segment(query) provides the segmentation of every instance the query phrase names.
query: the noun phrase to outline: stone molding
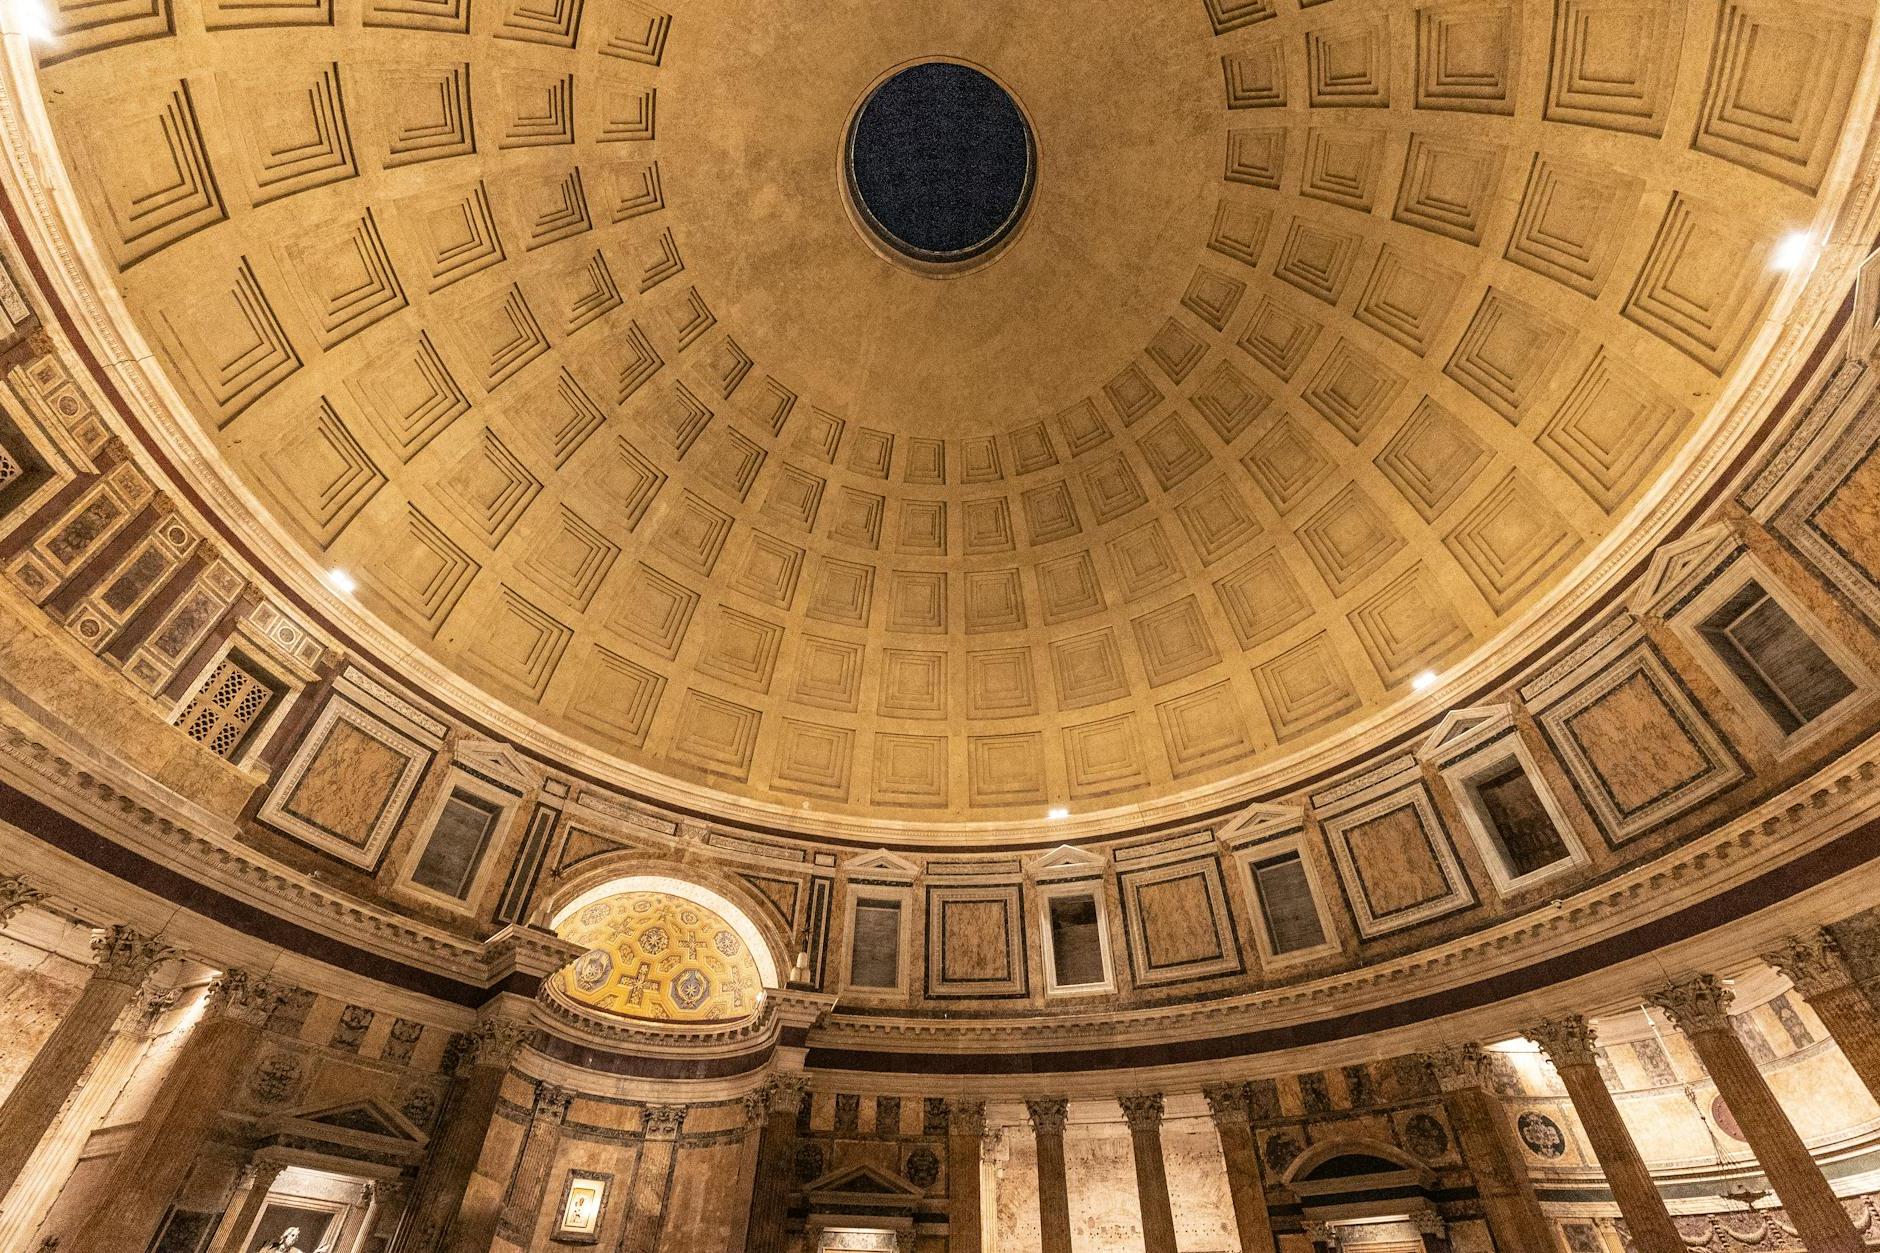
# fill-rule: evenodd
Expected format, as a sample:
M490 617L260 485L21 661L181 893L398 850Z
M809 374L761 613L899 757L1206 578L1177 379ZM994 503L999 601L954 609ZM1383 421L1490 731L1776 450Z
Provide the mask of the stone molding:
M1068 1116L1068 1102L1065 1097L1026 1097L1025 1104L1035 1135L1061 1135L1064 1131Z
M92 932L91 948L94 965L92 977L137 987L154 967L174 954L175 950L158 939L143 934L130 926L115 924Z
M1523 1030L1521 1034L1541 1047L1557 1068L1572 1065L1597 1065L1597 1035L1584 1015L1572 1014L1543 1020Z
M1165 1103L1163 1095L1157 1092L1132 1092L1123 1094L1117 1098L1127 1124L1133 1134L1158 1132L1164 1119Z
M1854 983L1854 978L1834 937L1822 927L1810 931L1787 937L1762 956L1763 961L1787 977L1805 999L1839 990Z
M1728 1010L1734 996L1715 975L1704 973L1675 981L1647 996L1649 1003L1663 1010L1679 1030L1686 1035L1718 1031L1731 1031Z

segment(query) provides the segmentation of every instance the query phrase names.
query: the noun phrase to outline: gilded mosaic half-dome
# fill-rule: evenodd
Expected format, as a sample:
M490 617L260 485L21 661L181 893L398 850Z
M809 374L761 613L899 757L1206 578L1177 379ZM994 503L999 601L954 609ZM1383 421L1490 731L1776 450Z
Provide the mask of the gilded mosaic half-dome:
M585 952L556 977L558 990L579 1004L634 1019L687 1023L734 1021L754 1015L764 992L762 980L750 949L731 923L713 910L694 901L659 891L624 891L580 906L558 929L562 938L583 946Z

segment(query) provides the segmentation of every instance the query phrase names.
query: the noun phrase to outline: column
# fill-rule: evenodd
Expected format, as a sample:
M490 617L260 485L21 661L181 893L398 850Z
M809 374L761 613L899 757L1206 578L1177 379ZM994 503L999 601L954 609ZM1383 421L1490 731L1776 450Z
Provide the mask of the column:
M1688 1253L1665 1204L1596 1064L1596 1035L1583 1016L1573 1015L1544 1021L1522 1032L1545 1051L1557 1070L1594 1151L1638 1253Z
M1496 1096L1489 1090L1485 1057L1477 1044L1467 1043L1425 1054L1441 1088L1444 1104L1457 1136L1459 1151L1473 1173L1491 1235L1498 1248L1526 1252L1558 1249L1551 1226L1542 1213Z
M1785 975L1820 1018L1845 1057L1876 1099L1880 1101L1880 1016L1854 978L1834 938L1823 929L1786 939L1762 959Z
M1691 1043L1739 1125L1785 1209L1788 1220L1810 1253L1859 1253L1865 1246L1832 1189L1729 1023L1728 1010L1732 995L1713 974L1699 974L1673 984L1647 998L1664 1012Z
M949 1195L949 1224L948 1253L982 1253L981 1160L986 1132L984 1100L954 1098L948 1100L947 1172Z
M1160 1132L1164 1114L1164 1099L1161 1093L1137 1093L1122 1094L1118 1099L1129 1127L1146 1253L1178 1253Z
M750 1253L784 1253L787 1242L786 1222L788 1202L794 1178L794 1157L797 1134L797 1118L807 1094L806 1081L801 1074L775 1075L767 1086L769 1111L761 1133L757 1173L752 1188L747 1247Z
M348 1209L343 1219L339 1236L332 1245L333 1253L361 1253L362 1234L371 1218L376 1198L376 1183L368 1181L361 1184L358 1197Z
M260 1217L269 1191L285 1167L284 1163L258 1159L244 1166L237 1178L236 1189L239 1199L231 1204L215 1247L217 1253L240 1253L244 1249L248 1235Z
M761 1087L740 1097L745 1117L745 1128L741 1146L737 1194L747 1201L730 1223L723 1253L745 1253L750 1222L751 1202L756 1184L763 1130L769 1115L769 1096L767 1088Z
M526 1248L530 1245L572 1094L558 1085L538 1080L536 1084L529 1125L499 1208L494 1215L473 1215L460 1210L459 1221L453 1227L449 1246L454 1253L488 1253L491 1232L503 1239Z
M628 1218L619 1253L655 1253L659 1248L681 1133L687 1109L684 1105L647 1106L643 1113L641 1157L634 1174L633 1193L628 1199Z
M410 1219L399 1247L407 1253L435 1253L456 1218L488 1134L506 1071L532 1031L525 1019L491 1015L483 1019L465 1039L453 1087L418 1183Z
M373 1182L373 1204L368 1220L366 1235L358 1253L382 1253L390 1247L398 1232L401 1220L405 1214L410 1193L408 1180L401 1178Z
M184 1182L194 1161L207 1145L242 1073L254 1058L264 1023L287 990L234 967L220 975L209 988L202 1016L189 1033L155 1099L113 1163L110 1180L103 1193L114 1200L87 1215L63 1253L116 1253L144 1247Z
M1035 1137L1040 1227L1041 1253L1072 1253L1064 1140L1068 1103L1064 1097L1027 1098L1026 1104Z
M109 1038L114 1024L153 966L171 954L169 947L127 926L113 926L93 933L93 969L78 999L45 1042L0 1107L0 1197L9 1191L79 1080Z
M1275 1253L1276 1246L1257 1149L1251 1126L1246 1084L1216 1084L1203 1089L1220 1143L1242 1253Z

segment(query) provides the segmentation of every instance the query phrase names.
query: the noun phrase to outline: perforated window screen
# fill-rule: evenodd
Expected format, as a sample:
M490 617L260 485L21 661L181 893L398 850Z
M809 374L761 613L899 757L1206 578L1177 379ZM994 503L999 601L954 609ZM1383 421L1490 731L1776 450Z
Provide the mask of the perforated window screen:
M232 652L214 669L174 722L189 736L223 758L233 759L281 694L280 689L241 655Z
M850 985L863 988L893 988L899 985L900 902L885 900L861 900L856 904L851 949Z
M23 477L24 469L20 463L7 449L4 445L0 445L0 489Z
M1299 855L1294 853L1255 865L1254 877L1270 946L1276 955L1317 947L1324 942L1324 935L1312 896L1309 880Z

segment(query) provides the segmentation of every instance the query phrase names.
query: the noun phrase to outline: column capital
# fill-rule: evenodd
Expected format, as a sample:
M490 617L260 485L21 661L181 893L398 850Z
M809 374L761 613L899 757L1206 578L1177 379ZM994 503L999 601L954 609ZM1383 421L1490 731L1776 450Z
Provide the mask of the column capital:
M21 874L0 874L0 926L4 926L23 909L44 899L44 892L34 886Z
M746 1127L760 1129L767 1124L770 1111L770 1097L767 1087L760 1087L742 1095L740 1101L744 1112Z
M688 1109L684 1104L669 1105L649 1105L644 1108L642 1128L644 1135L649 1138L676 1139L681 1133Z
M794 1119L800 1112L804 1103L808 1098L807 1077L799 1073L772 1075L763 1088L770 1112L785 1114Z
M459 1063L459 1071L471 1067L486 1067L506 1070L533 1034L533 1025L525 1018L502 1015L493 1015L481 1018L470 1034L469 1045Z
M1421 1055L1443 1092L1483 1087L1487 1084L1486 1057L1478 1042L1464 1042L1427 1051Z
M1117 1099L1132 1133L1158 1132L1164 1118L1165 1102L1162 1094L1150 1092L1134 1092L1120 1095Z
M139 986L153 967L174 954L172 947L127 925L113 925L93 931L90 945L94 964L93 977L134 987Z
M1340 1245L1339 1229L1330 1223L1311 1220L1305 1220L1302 1224L1303 1231L1309 1241L1336 1251Z
M382 1205L388 1205L398 1200L406 1195L411 1185L409 1180L399 1176L399 1178L373 1180L368 1186L372 1189L372 1198Z
M1729 1030L1728 1011L1734 996L1714 974L1702 973L1672 982L1646 996L1649 1003L1665 1011L1676 1027L1685 1034Z
M1787 937L1761 956L1763 961L1785 975L1805 999L1835 991L1854 983L1854 979L1837 942L1825 929L1817 928L1805 933Z
M258 1191L265 1194L285 1169L286 1163L264 1159L254 1159L244 1164L237 1175L236 1186L238 1190Z
M537 1122L560 1123L565 1119L574 1094L559 1085L544 1081L536 1081L532 1112L532 1119Z
M1068 1111L1068 1102L1066 1098L1057 1096L1027 1097L1025 1102L1029 1117L1035 1134L1062 1134L1066 1126Z
M1543 1020L1523 1030L1521 1034L1541 1047L1557 1068L1572 1065L1596 1065L1597 1036L1594 1030L1583 1015L1573 1014Z
M983 1100L971 1098L948 1098L946 1104L950 1135L982 1137L986 1134L985 1104Z
M1247 1085L1243 1083L1218 1083L1205 1086L1202 1093L1208 1104L1211 1117L1216 1126L1247 1125L1250 1121L1250 1111L1248 1103Z
M1444 1236L1447 1232L1446 1222L1433 1207L1424 1207L1411 1213L1410 1220L1420 1235Z
M223 1019L258 1028L264 1026L274 1010L287 996L288 988L255 975L241 967L228 967L210 984L205 1004L204 1021Z

